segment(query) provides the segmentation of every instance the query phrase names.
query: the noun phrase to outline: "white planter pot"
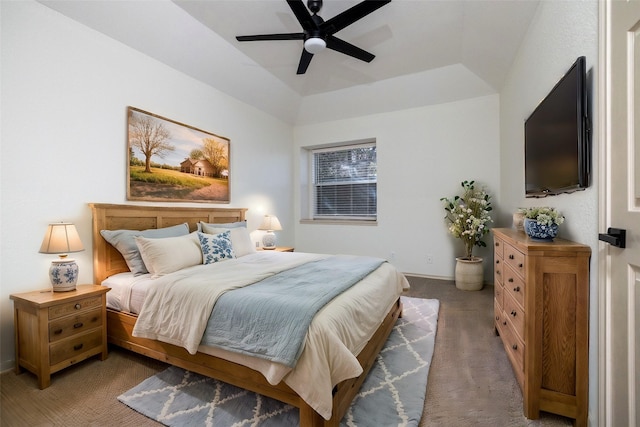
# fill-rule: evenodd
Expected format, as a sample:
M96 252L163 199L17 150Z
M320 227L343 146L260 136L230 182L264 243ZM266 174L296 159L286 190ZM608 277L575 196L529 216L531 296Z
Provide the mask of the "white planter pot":
M464 257L456 257L455 279L456 287L461 290L476 291L483 289L483 258L479 257L472 257L471 259Z

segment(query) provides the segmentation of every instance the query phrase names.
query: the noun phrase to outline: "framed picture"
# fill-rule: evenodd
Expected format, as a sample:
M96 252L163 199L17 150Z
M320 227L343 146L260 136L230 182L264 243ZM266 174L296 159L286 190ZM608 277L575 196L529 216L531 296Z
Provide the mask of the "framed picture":
M230 203L230 140L226 138L132 107L128 107L127 140L128 151L127 184L127 199L145 201L191 202Z

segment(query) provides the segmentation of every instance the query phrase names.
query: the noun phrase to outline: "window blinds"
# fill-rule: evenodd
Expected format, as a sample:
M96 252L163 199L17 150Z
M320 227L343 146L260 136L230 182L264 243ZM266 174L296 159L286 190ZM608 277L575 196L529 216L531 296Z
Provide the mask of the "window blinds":
M376 148L375 144L368 144L315 150L313 152L313 183L315 192L314 197L314 218L375 220L377 215L377 169Z

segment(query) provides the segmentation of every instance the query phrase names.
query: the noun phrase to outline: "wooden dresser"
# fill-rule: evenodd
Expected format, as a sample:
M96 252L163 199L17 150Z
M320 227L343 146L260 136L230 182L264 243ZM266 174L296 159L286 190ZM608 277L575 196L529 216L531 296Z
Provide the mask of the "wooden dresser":
M588 337L589 301L589 269L590 247L558 238L551 242L541 242L532 240L523 232L510 229L493 229L494 239L495 329L501 338L523 394L524 415L531 419L538 419L540 410L574 418L577 426L586 426L588 415Z

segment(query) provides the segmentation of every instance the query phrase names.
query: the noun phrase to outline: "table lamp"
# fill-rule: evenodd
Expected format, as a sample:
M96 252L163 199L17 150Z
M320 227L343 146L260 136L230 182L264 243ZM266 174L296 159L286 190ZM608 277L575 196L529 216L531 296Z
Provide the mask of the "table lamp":
M58 254L60 258L53 260L49 271L51 283L54 292L70 291L75 290L78 277L78 266L74 259L67 258L69 252L78 252L84 250L83 246L74 224L61 222L49 224L40 248L39 252L47 254Z
M276 237L273 231L277 231L282 230L281 225L277 217L273 215L265 215L258 229L259 230L265 230L267 231L263 237L262 241L263 245L263 249L271 250L276 248Z

